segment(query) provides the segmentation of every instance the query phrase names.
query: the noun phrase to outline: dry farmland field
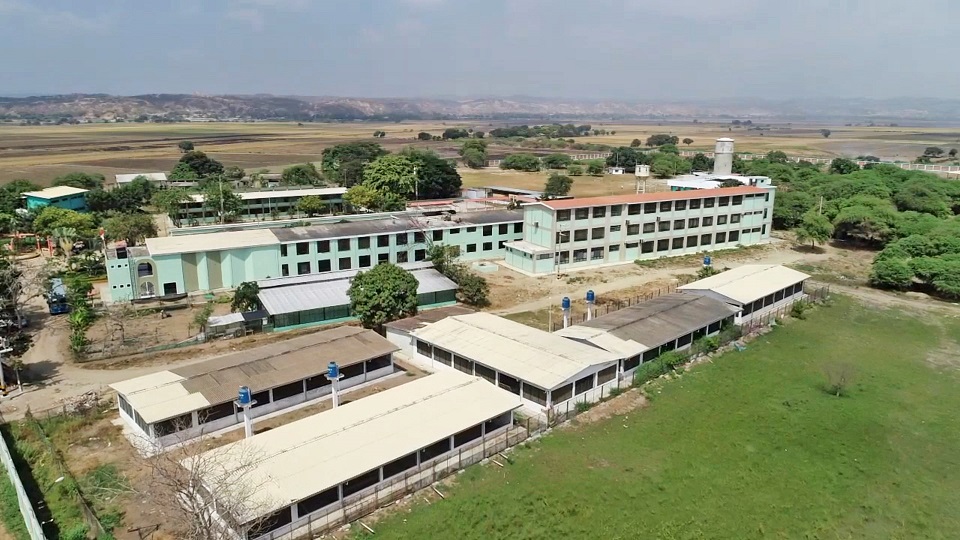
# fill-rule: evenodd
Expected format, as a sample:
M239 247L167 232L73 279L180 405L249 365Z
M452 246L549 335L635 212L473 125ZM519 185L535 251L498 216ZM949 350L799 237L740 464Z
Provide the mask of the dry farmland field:
M353 122L324 124L264 123L100 124L68 126L22 126L0 123L0 183L21 177L45 184L57 176L73 171L98 172L109 178L118 173L157 171L170 171L179 157L177 142L188 140L227 165L236 165L249 170L278 170L287 165L318 160L324 147L343 142L361 140L374 141L371 134L377 130L386 131L386 138L377 140L390 151L412 144L430 147L447 156L455 155L457 142L416 142L417 132L424 131L439 135L446 127L467 127L487 131L498 126L521 123L517 122L409 122L393 123ZM628 146L633 139L644 140L654 133L668 133L695 141L686 147L693 150L709 150L717 137L730 136L736 138L738 151L763 152L778 149L793 154L823 156L872 154L885 159L911 160L929 146L960 147L960 129L929 127L853 127L776 123L759 130L716 123L604 123L581 121L615 134L580 138L578 142ZM542 187L542 179L521 176L489 179ZM620 188L598 184L579 195L615 193ZM490 155L499 156L522 149L493 145ZM821 128L829 128L833 134L827 139L820 135ZM478 182L487 183L487 179L476 176ZM476 185L471 179L465 179L466 185Z

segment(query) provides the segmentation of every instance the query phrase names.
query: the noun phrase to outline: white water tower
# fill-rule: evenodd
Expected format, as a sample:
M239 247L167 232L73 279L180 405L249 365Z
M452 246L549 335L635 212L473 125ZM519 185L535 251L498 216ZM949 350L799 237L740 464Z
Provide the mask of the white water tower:
M635 173L637 181L636 190L637 193L645 193L646 183L650 176L650 166L638 164L635 169Z
M728 175L732 174L734 150L734 140L731 138L718 138L716 142L714 157L714 174L721 175Z

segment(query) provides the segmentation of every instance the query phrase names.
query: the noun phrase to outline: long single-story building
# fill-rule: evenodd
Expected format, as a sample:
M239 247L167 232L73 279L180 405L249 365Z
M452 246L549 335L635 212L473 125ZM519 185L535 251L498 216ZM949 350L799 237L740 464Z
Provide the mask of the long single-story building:
M249 386L257 403L250 409L253 418L330 394L331 386L325 375L329 361L337 362L341 368L340 388L345 389L392 374L394 370L392 355L398 348L374 332L354 327L338 327L164 371L109 385L117 392L120 417L130 430L148 444L163 447L239 423L243 420L235 404L240 386Z
M207 467L199 472L207 490L229 498L231 489L243 494L237 498L245 502L242 514L224 521L237 523L242 539L302 539L357 518L383 504L435 481L437 471L450 471L478 461L488 453L485 442L501 436L512 427L514 409L520 405L518 398L478 379L454 372L434 374L207 452L199 458ZM245 468L243 475L232 474L239 468ZM237 478L236 483L223 478Z
M328 324L347 321L355 318L350 311L350 299L348 293L351 279L360 271L355 270L343 272L333 272L325 274L257 281L260 288L258 296L260 303L269 315L267 329L286 330L321 324ZM419 310L455 304L458 285L434 269L430 263L400 265L409 270L418 282L417 297Z
M736 309L720 301L707 297L675 293L662 296L600 316L584 323L553 332L576 343L587 344L616 355L621 359L620 368L622 375L629 375L642 363L653 359L666 351L686 349L699 338L719 333L724 324L733 324Z
M247 191L236 191L242 202L242 206L235 218L241 221L275 219L282 215L301 215L296 206L301 198L309 196L320 198L327 206L329 213L339 212L343 210L343 196L348 189L341 187L324 188L309 187L305 188ZM217 212L205 206L205 197L201 194L192 194L189 201L181 203L178 217L183 223L197 225L218 220Z
M428 362L435 369L451 368L480 377L497 386L522 397L524 406L537 413L543 413L547 409L565 405L569 400L595 402L616 382L619 356L513 321L486 312L448 317L411 332L416 340L415 359L420 362Z
M696 294L713 298L737 308L736 323L742 324L803 298L805 281L811 276L781 265L760 265L752 264L733 268L707 278L677 287L681 292Z
M400 348L400 352L415 362L416 342L412 332L448 317L476 313L475 309L462 305L451 305L418 312L416 315L385 324L385 337L392 343ZM432 363L423 367L432 367Z

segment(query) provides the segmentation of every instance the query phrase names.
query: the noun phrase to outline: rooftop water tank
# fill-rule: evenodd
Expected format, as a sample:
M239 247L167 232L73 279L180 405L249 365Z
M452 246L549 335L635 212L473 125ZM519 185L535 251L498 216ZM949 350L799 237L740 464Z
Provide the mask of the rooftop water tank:
M339 365L335 362L329 362L328 367L327 376L332 379L335 379L339 377Z
M252 394L250 388L247 386L240 386L238 394L238 401L241 406L249 405L252 400Z
M563 297L561 302L561 306L563 310L569 310L571 306L571 302L569 298L570 297Z

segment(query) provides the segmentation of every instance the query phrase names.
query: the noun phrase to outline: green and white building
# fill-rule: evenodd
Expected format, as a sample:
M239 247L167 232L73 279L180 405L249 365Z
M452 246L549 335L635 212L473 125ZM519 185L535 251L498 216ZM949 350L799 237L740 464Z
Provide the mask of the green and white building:
M770 240L775 187L740 187L545 201L523 205L523 239L506 244L505 265L527 274L536 275L627 263L640 259L653 259L757 244Z
M331 188L307 188L236 192L244 204L234 218L240 221L258 221L273 220L282 217L299 217L303 214L298 211L297 204L301 198L308 196L319 196L326 204L330 214L343 211L344 204L343 197L347 188L335 187ZM190 200L181 203L178 217L183 225L198 225L217 222L219 218L217 211L206 206L204 194L192 194Z

